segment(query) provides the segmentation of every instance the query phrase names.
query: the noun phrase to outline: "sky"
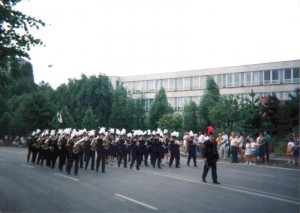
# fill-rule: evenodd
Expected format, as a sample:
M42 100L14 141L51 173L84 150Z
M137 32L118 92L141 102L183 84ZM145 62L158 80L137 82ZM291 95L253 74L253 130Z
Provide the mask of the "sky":
M300 59L300 0L294 0L153 0L33 0L24 0L15 7L26 14L42 19L47 25L38 31L32 29L32 34L43 40L45 46L38 46L31 48L30 53L36 83L43 81L47 82L54 88L63 83L67 83L69 78L80 78L82 73L88 76L103 73L109 76L122 76L191 70L290 60Z

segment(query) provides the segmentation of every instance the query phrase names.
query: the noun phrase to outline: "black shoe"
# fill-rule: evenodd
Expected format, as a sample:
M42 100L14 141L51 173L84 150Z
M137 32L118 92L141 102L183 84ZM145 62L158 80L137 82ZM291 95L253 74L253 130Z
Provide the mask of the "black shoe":
M181 168L178 166L176 166L176 168Z
M136 168L136 170L141 170L138 168Z
M170 164L169 167L172 167Z
M220 182L216 181L212 182L215 184L220 184Z
M97 170L96 168L96 172L99 172L98 168Z
M189 164L186 165L189 166Z
M105 171L102 171L102 173L105 173Z
M204 182L207 182L205 178L202 178L203 183Z
M194 167L199 167L196 165L194 165Z

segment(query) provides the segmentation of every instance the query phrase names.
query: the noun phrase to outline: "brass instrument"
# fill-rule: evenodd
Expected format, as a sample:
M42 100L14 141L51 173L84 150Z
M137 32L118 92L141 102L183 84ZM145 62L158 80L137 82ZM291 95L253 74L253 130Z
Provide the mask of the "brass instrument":
M63 137L59 138L59 139L57 143L58 149L61 150L62 148L62 141Z
M73 147L72 151L74 154L78 154L80 152L80 148L82 145L81 144L82 142L87 140L88 138L87 137L83 137L83 138L76 142Z
M106 139L107 137L106 135L103 139L103 143L102 144L103 148L107 150L108 148L109 150L110 143L108 139Z
M91 143L90 149L91 151L95 151L97 149L96 144L97 146L97 138L94 138L92 142Z
M175 140L175 144L177 145L181 145L181 143L177 140Z

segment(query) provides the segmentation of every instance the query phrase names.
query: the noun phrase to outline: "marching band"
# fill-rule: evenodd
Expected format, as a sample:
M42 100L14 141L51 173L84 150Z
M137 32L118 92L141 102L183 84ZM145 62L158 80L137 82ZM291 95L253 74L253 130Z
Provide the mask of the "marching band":
M90 163L90 169L99 172L100 162L102 174L105 170L106 165L112 165L115 158L119 168L122 164L126 169L128 161L131 170L134 166L138 171L143 161L145 166L149 166L147 161L150 160L152 166L161 169L163 159L171 168L175 158L175 167L180 169L180 153L179 149L181 145L178 139L180 133L176 132L171 133L169 138L167 129L162 132L159 128L154 132L149 131L136 130L127 134L125 129L120 130L111 128L107 131L103 126L97 133L95 130L88 131L85 129L77 131L76 129L67 128L63 130L59 129L57 132L54 130L46 130L42 131L38 129L31 134L27 139L28 145L28 150L27 161L36 164L44 165L44 161L49 168L55 169L57 160L58 160L58 168L61 172L65 169L69 175L73 172L77 176L80 168L88 169ZM167 161L170 152L170 162Z

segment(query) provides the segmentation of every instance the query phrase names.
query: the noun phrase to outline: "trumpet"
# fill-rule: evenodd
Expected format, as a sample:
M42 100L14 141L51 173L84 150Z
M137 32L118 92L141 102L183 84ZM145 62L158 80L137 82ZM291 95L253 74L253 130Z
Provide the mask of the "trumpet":
M179 141L177 140L175 140L175 144L177 145L181 145Z

